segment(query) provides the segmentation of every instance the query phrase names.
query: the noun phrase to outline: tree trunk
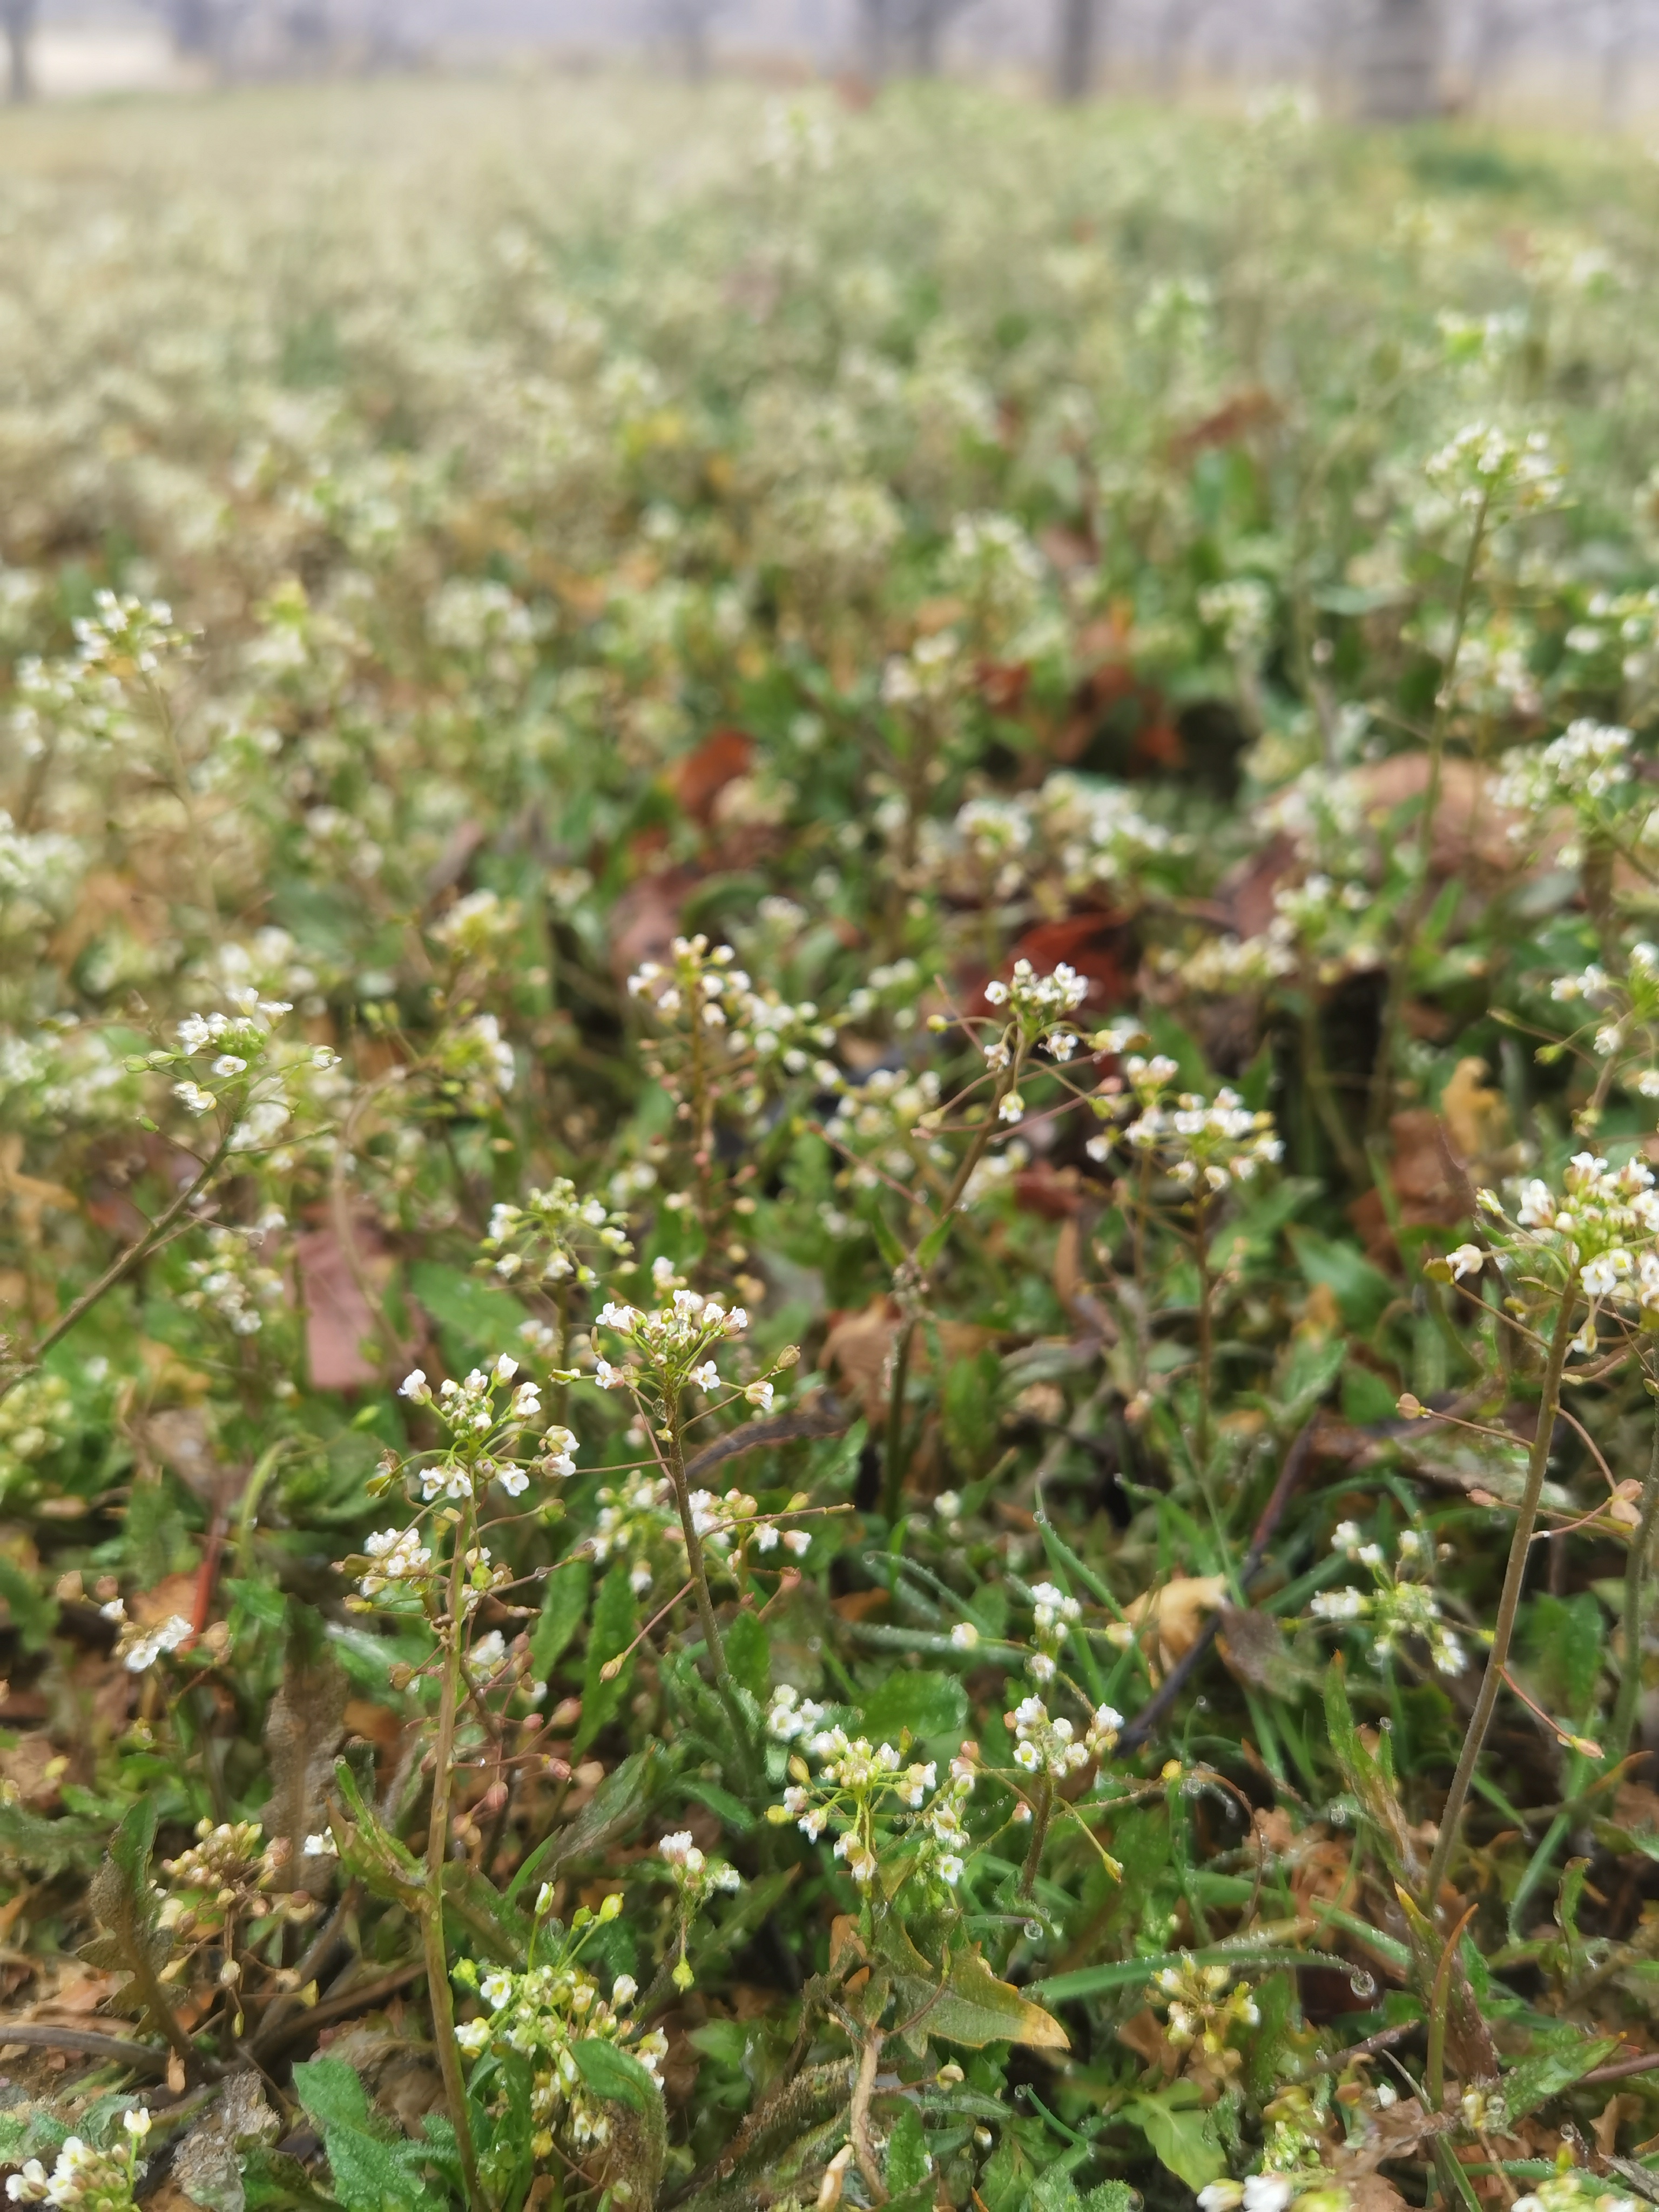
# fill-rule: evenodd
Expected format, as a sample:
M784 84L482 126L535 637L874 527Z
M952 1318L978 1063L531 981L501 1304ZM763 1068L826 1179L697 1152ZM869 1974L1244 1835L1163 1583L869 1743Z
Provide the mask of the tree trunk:
M1063 103L1076 103L1088 99L1093 88L1099 20L1098 0L1060 0L1059 27L1055 56L1054 91L1056 98Z
M1154 59L1154 92L1160 100L1173 100L1178 96L1185 73L1188 45L1202 9L1190 0L1165 0L1159 19Z
M884 82L892 67L892 15L890 0L860 0L860 61L865 73L875 84Z
M938 75L940 64L942 36L949 10L942 0L915 0L910 37L913 72L919 76L930 77Z
M180 58L200 58L212 56L216 44L216 20L212 0L176 0L170 12L174 50Z
M1370 120L1410 121L1434 114L1438 109L1442 32L1441 0L1371 0L1362 56L1359 102L1362 113Z
M1637 43L1636 12L1630 0L1608 0L1608 20L1601 60L1601 121L1609 130L1620 130L1627 120L1630 83Z
M37 11L36 0L3 0L3 23L8 52L8 97L14 105L27 102L33 98L35 88L32 66L31 46Z

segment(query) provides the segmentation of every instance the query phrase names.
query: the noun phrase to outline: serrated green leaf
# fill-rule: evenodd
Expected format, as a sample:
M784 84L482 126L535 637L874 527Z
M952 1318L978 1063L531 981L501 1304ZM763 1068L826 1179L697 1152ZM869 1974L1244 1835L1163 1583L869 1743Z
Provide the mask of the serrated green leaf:
M888 2189L896 2195L921 2186L929 2174L930 2162L922 2122L915 2107L907 2102L893 2125L888 2139L884 2177Z
M343 2060L321 2057L294 2066L293 2077L295 2091L308 2116L322 2130L332 2125L366 2126L370 2114L366 2090L358 2071Z

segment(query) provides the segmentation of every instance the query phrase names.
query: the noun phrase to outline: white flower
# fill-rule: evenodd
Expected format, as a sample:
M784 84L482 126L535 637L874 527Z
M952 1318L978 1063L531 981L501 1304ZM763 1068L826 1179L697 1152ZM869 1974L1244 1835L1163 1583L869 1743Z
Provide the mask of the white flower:
M1224 2179L1210 2184L1198 2192L1197 2202L1201 2212L1236 2212L1243 2201L1244 2191L1242 2185L1231 2179Z
M1616 1248L1584 1264L1581 1273L1581 1285L1586 1295L1593 1298L1605 1297L1615 1291L1620 1279L1632 1273L1634 1262L1629 1252L1620 1248Z
M399 1387L398 1394L415 1402L423 1402L430 1399L431 1395L425 1371L417 1368L411 1370Z
M1466 1275L1478 1274L1482 1268L1485 1255L1480 1249L1466 1242L1447 1255L1447 1263L1451 1271L1454 1279L1461 1281Z
M331 1834L325 1832L307 1834L304 1840L303 1855L310 1859L337 1856L337 1848Z
M1243 2212L1285 2212L1297 2193L1294 2185L1284 2177L1268 2174L1259 2174L1248 2179L1244 2185L1243 2200Z
M951 1628L950 1640L954 1648L963 1651L974 1650L980 1641L980 1631L972 1622L961 1621Z

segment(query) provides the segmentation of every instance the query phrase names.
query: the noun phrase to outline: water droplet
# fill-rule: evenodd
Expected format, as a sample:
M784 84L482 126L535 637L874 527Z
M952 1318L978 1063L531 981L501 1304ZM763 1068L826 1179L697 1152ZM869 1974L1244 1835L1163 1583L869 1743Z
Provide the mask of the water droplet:
M1374 1977L1368 1972L1358 1970L1351 1974L1349 1984L1352 1994L1361 2001L1371 1999L1376 1994L1377 1985Z
M1024 1924L1023 1934L1028 1941L1036 1941L1040 1939L1043 1932L1041 1924L1034 1920L1027 1920Z

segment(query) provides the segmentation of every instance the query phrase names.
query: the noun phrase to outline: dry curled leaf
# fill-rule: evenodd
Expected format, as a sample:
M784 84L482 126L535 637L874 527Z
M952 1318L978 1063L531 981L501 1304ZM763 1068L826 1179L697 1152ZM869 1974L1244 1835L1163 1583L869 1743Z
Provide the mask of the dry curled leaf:
M1175 1576L1167 1583L1138 1595L1125 1609L1126 1619L1135 1627L1143 1631L1141 1643L1151 1656L1155 1646L1158 1666L1165 1670L1178 1662L1190 1650L1204 1630L1209 1616L1224 1604L1231 1587L1224 1575L1197 1577Z

